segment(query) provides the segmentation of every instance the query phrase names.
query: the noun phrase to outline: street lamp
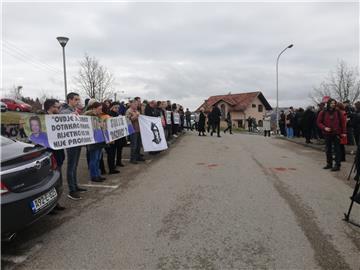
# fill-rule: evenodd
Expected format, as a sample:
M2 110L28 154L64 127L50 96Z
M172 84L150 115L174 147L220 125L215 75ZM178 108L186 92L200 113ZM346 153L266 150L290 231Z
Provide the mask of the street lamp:
M65 47L69 39L70 38L64 37L57 37L57 39L62 47L63 51L63 61L64 77L65 93L65 99L66 101L67 93L67 87L66 72L65 55Z
M277 58L276 67L276 128L277 128L276 132L278 135L279 129L279 113L278 115L279 105L278 88L278 67L279 59L282 53L283 53L288 49L293 47L293 44L288 45L285 49L281 51Z

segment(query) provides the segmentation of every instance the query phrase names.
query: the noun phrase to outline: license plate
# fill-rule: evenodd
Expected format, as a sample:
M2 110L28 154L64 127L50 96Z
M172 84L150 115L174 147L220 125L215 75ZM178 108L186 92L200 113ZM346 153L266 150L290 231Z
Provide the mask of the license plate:
M57 193L55 188L53 188L53 189L41 196L31 202L31 208L33 212L34 213L35 213L44 208L57 198Z

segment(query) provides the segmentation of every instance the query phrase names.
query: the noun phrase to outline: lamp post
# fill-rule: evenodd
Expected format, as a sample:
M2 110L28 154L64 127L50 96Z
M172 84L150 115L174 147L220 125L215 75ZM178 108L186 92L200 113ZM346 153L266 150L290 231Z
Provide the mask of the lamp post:
M278 135L279 131L279 116L278 112L279 108L279 103L278 86L278 67L279 59L282 53L283 53L288 49L293 47L293 44L288 45L285 49L281 51L277 58L276 67L276 130L277 128L276 132Z
M65 99L66 101L67 93L67 85L66 72L65 55L65 47L69 39L70 38L64 37L58 37L55 39L57 39L62 47L63 51L63 62L64 78L65 94Z

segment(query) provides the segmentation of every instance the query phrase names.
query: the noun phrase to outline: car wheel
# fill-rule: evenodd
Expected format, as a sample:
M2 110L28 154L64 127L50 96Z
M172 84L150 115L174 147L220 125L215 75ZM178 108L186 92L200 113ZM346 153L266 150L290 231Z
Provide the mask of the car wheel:
M15 110L18 112L22 111L21 110L18 106Z

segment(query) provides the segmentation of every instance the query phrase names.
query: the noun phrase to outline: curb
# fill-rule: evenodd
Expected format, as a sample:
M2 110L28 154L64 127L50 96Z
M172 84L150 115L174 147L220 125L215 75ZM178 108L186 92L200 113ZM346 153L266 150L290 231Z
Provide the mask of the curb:
M282 140L287 141L310 148L323 152L325 151L325 145L308 144L301 142L296 141L289 139L285 138L287 137L274 136L274 138ZM345 149L345 153L348 155L355 155L356 149L355 151L353 150ZM353 152L353 153L350 152L354 151Z

